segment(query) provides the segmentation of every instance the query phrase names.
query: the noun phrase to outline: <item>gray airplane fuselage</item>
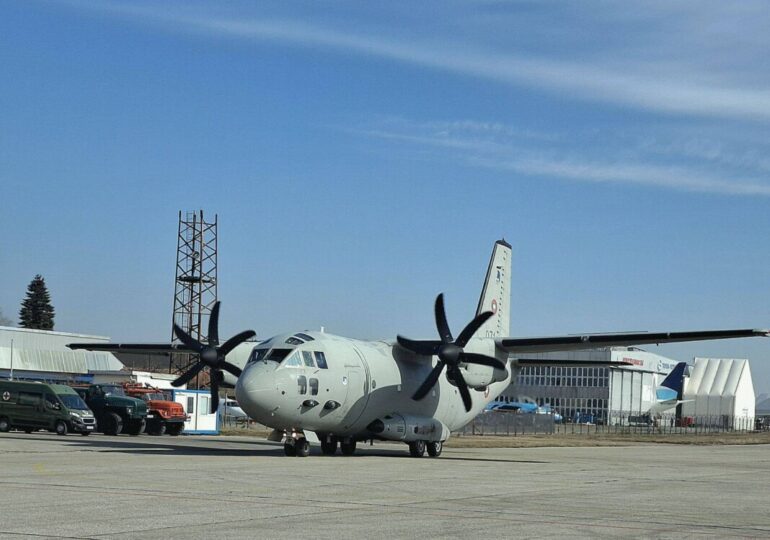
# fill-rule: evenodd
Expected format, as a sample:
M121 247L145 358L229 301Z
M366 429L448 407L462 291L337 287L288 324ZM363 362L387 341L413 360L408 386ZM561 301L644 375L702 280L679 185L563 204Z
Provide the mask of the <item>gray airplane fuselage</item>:
M319 332L304 332L300 334L277 336L256 346L236 384L237 401L250 417L267 426L282 431L306 431L358 439L379 438L367 428L374 421L396 415L410 419L422 431L420 439L442 441L447 439L450 431L456 430L467 424L510 383L510 366L505 370L469 364L461 368L471 391L473 407L466 411L457 389L443 372L436 385L426 397L418 401L410 398L435 364L417 356L392 342L356 340ZM472 339L466 347L467 351L495 356L495 344L492 339ZM278 350L281 361L268 359L274 350ZM507 354L499 351L497 357L506 362ZM300 340L296 335L303 335L313 340ZM318 353L322 353L324 362L318 362ZM396 438L387 432L384 438Z

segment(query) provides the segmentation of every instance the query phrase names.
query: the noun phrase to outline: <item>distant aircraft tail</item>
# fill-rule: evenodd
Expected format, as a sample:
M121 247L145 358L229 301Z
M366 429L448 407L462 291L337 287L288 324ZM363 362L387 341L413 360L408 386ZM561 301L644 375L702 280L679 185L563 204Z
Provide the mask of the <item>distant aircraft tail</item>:
M479 337L505 337L510 335L510 299L511 265L512 247L504 240L499 240L495 243L477 310L477 315L485 311L491 311L495 314L474 334Z
M681 400L683 395L683 388L685 371L687 367L687 362L679 362L662 382L660 386L676 392L675 398Z

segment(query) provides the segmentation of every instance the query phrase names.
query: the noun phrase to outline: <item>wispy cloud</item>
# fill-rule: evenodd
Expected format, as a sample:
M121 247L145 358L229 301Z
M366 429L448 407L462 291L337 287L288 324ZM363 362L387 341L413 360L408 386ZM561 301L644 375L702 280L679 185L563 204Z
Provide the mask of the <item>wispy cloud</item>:
M761 86L736 84L731 77L718 78L714 73L692 71L692 66L667 63L665 69L656 69L644 61L616 58L601 62L593 55L586 61L560 59L525 53L509 47L502 52L488 43L439 35L426 39L400 35L395 39L383 32L310 24L295 19L275 18L229 18L210 13L202 15L183 7L143 7L131 4L76 2L76 6L158 24L172 31L187 31L243 40L279 42L294 46L329 49L348 54L371 56L509 85L530 87L566 97L667 114L770 121L770 91Z
M558 137L552 140L558 144L544 145L540 134L529 135L504 125L469 121L447 122L411 122L401 119L392 119L377 127L354 130L358 134L404 144L403 151L407 154L412 147L430 147L445 152L440 159L454 159L466 165L486 168L521 175L571 181L595 183L633 184L684 191L741 196L757 196L770 197L770 183L756 178L748 178L729 173L717 174L702 167L654 163L651 158L637 151L614 161L598 158L574 158L574 150L565 150Z

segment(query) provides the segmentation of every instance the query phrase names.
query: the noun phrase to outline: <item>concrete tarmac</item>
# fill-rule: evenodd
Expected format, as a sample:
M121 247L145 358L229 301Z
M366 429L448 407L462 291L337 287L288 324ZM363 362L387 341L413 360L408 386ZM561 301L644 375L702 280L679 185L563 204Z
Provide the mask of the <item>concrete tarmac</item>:
M286 458L279 444L243 437L58 436L42 433L28 434L0 432L0 538L137 538L157 540L184 538L479 538L652 537L675 538L732 537L770 537L770 446L722 446L640 445L621 447L502 449L446 449L440 458L409 458L404 445L379 443L360 447L355 457L322 456L316 447L308 458Z

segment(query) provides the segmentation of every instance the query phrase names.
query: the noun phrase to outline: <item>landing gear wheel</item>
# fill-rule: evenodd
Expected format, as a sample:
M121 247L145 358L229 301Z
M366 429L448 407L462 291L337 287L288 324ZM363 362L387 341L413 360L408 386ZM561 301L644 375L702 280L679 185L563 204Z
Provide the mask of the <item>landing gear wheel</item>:
M333 455L337 452L338 441L336 437L331 437L328 441L325 437L321 439L321 450L323 455Z
M6 432L10 431L10 422L8 418L6 417L0 417L0 432Z
M348 442L344 441L340 442L340 448L343 455L347 456L354 455L356 448L356 440L349 440Z
M295 447L295 452L297 457L307 457L310 452L310 445L306 438L301 438L296 440L294 447Z
M285 456L292 457L296 456L296 448L294 444L290 442L287 441L284 445L284 452Z
M409 452L412 457L421 457L425 454L426 446L425 441L420 440L414 441L409 443Z
M443 448L443 442L431 442L427 444L427 452L430 457L438 457L441 455Z
M60 420L55 423L54 429L57 435L63 436L67 434L68 430L68 428L66 422Z
M105 425L104 432L107 435L119 435L122 431L123 427L123 423L121 418L118 414L114 413L109 413L104 420Z
M86 432L81 432L82 437L83 436L87 436L90 435L91 432L89 431L84 431Z

